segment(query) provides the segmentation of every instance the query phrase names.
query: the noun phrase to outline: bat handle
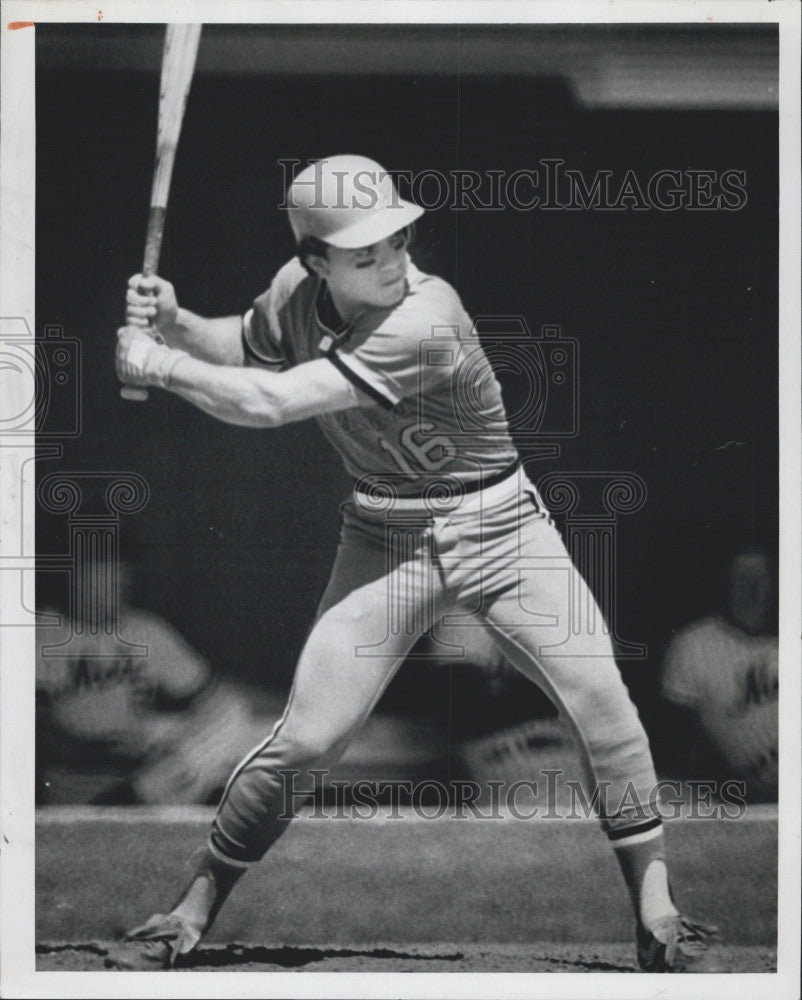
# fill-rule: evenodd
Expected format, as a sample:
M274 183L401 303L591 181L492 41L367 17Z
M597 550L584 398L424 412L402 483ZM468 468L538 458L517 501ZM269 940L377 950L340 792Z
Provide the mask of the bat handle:
M145 245L144 258L142 271L143 277L149 277L157 273L164 231L166 215L166 207L158 205L151 205L148 217L148 226Z
M162 206L152 205L149 212L148 225L142 273L145 278L157 273L166 215L166 209ZM130 401L144 402L148 400L149 394L146 388L122 384L120 391L121 398Z

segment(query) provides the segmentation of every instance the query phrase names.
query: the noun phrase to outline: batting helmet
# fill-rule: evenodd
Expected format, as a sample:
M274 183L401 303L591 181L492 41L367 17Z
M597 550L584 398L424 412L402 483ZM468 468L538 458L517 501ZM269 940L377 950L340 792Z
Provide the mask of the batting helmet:
M354 249L374 244L412 223L423 214L424 209L400 198L390 176L377 162L358 155L339 155L317 161L300 172L288 189L286 205L295 239L299 245L304 238L313 237L335 247Z

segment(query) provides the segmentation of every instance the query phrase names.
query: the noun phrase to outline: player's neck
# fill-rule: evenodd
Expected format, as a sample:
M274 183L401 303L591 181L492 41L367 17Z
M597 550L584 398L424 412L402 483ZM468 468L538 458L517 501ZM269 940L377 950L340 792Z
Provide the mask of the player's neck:
M325 284L326 293L323 297L327 305L327 325L336 330L344 328L352 324L357 317L365 311L366 307L363 303L352 300L341 292Z
M326 297L330 308L330 315L334 321L334 329L339 329L352 323L360 313L364 311L364 307L357 302L353 302L340 293L334 291L326 285L328 293Z

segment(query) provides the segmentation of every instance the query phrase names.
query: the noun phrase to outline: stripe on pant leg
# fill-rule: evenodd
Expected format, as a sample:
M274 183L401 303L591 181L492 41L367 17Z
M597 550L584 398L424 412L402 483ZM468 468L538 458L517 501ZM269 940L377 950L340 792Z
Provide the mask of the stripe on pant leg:
M270 744L275 738L286 719L295 695L295 684L293 683L284 711L267 738L250 751L235 768L226 784L215 814L213 824L218 824L219 817L234 782L248 764L257 758ZM397 671L420 636L420 634L411 640L407 648L396 660L392 668L388 673L384 684L380 686L366 712L362 713L360 720L354 726L351 732L356 732L370 715ZM232 859L222 853L220 849L211 844L211 839L209 844L212 851L219 860L236 866L247 867L257 862L244 862Z
M662 831L662 821L658 816L645 822L641 822L636 825L625 827L620 827L607 831L607 836L613 847L623 847L632 845L659 837Z
M219 816L233 783L246 766L260 755L270 744L276 736L287 717L294 694L295 686L293 685L283 712L266 739L254 747L235 767L225 786L215 814L215 822Z
M224 854L214 845L210 837L207 843L207 847L210 853L218 860L226 865L240 869L247 869L258 862L250 862L235 860Z

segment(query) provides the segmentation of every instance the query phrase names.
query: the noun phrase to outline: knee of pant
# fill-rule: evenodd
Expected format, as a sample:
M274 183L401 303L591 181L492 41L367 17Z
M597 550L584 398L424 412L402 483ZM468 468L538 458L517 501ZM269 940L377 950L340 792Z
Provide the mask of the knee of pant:
M321 626L311 635L304 652L307 656L319 650L328 660L332 656L331 637L334 630L341 636L350 632L357 635L366 627L377 622L377 609L369 605L347 602L330 607L317 618ZM383 615L379 615L379 621L383 621Z

